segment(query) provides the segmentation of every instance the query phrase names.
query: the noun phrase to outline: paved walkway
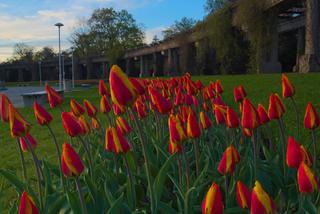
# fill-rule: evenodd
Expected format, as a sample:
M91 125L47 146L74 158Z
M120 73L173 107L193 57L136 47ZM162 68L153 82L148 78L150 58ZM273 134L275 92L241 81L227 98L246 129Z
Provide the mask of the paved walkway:
M26 86L22 87L7 87L7 90L0 91L0 93L2 93L6 94L11 101L14 105L16 107L24 107L23 99L21 95L21 94L35 92L44 91L44 87L30 86Z

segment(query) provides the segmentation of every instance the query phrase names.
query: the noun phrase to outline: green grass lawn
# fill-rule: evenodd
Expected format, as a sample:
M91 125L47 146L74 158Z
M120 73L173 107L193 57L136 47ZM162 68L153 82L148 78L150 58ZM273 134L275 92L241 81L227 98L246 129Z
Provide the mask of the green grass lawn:
M193 77L193 79L199 79L205 84L220 78L224 88L223 99L228 105L233 106L238 112L238 105L234 103L233 94L233 87L243 84L247 92L248 98L255 104L262 103L267 109L268 99L271 92L276 92L281 94L281 74L271 74L269 75L247 75L225 76L207 76ZM320 108L320 73L312 73L310 74L288 74L289 78L295 86L296 90L296 94L295 98L300 112L300 123L303 124L303 118L305 109L308 102L312 102L319 112ZM16 141L10 137L8 124L0 123L0 168L10 169L21 175L20 159L18 155ZM36 151L40 159L44 159L56 162L56 155L53 143L46 127L41 127L36 124L32 108L23 108L19 110L28 121L33 124L31 133L39 143L39 145ZM68 111L70 98L74 98L81 103L83 99L88 99L99 107L99 98L97 86L86 90L66 93L63 108ZM63 130L60 117L60 113L59 109L49 110L55 118L51 125L57 136L58 140L61 144L68 139ZM284 103L287 109L287 113L284 117L288 135L294 135L295 129L295 118L294 109L290 100L285 100ZM0 177L0 194L2 205L8 206L8 200L17 198L14 193L13 189ZM31 157L28 153L26 157L29 174L34 172ZM311 140L310 134L303 130L301 141L308 144ZM271 125L274 134L277 134L277 124L273 121ZM49 109L49 105L45 107Z

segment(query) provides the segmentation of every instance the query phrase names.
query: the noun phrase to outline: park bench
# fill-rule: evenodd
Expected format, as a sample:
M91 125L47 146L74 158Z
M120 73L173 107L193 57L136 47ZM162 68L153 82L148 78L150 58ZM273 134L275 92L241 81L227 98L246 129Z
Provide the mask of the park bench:
M40 104L42 105L48 102L47 98L47 94L46 91L40 91L38 92L34 92L21 94L21 95L23 98L24 107L29 107L33 105L34 101L36 101ZM62 90L57 90L57 91L63 98L64 94L64 91Z

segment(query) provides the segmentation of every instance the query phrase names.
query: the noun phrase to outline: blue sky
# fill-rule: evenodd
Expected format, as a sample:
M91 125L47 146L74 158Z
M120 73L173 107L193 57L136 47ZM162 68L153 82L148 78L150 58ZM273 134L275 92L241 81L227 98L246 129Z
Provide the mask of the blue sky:
M75 27L79 24L79 20L83 20L89 17L93 9L101 7L113 7L118 10L121 9L126 9L132 14L138 23L142 25L146 33L146 42L150 42L154 35L161 36L161 31L172 24L175 20L179 20L184 16L200 20L205 16L204 5L206 0L0 0L0 62L11 56L14 44L18 42L24 42L37 49L46 46L57 48L57 30L53 25L57 22L61 22L66 25L62 28L62 47L65 49L70 46L69 39L71 34Z

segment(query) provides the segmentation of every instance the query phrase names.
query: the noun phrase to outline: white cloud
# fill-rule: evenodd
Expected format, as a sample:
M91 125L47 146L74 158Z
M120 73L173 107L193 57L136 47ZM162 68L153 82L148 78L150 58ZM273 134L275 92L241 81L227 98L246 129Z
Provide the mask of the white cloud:
M163 38L162 33L162 31L166 29L165 27L156 27L158 28L147 29L145 32L145 42L148 44L150 44L152 41L155 35L159 38L157 39L161 39Z

